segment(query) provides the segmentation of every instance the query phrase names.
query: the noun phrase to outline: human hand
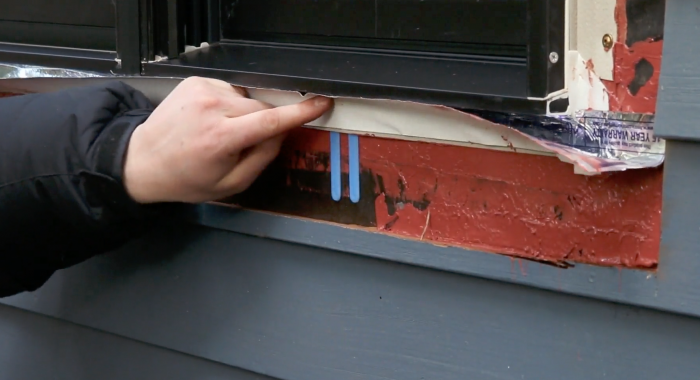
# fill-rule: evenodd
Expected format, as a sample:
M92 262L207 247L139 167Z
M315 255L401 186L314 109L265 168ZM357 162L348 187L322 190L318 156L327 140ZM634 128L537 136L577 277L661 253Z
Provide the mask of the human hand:
M154 111L145 123L136 128L129 142L124 171L124 182L130 196L139 203L174 202L184 202L195 203L215 200L238 193L246 189L278 154L287 131L316 119L332 107L332 99L317 97L297 104L274 108L262 102L245 97L245 91L218 80L193 77L182 81Z

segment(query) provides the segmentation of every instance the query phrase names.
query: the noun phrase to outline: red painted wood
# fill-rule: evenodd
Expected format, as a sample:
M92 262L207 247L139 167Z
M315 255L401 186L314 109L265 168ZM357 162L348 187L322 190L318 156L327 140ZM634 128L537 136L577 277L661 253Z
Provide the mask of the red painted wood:
M360 140L361 168L372 173L377 183L381 177L383 190L377 185L374 196L376 224L379 232L441 244L458 246L553 263L579 263L636 268L653 268L657 266L660 235L662 169L635 170L590 177L573 174L573 167L555 158L516 153L362 136ZM625 0L617 0L618 40L614 48L615 64L613 81L607 82L611 109L631 112L654 113L662 48L662 41L642 41L630 47L624 45L626 33ZM318 157L329 154L329 133L310 129L300 129L291 133L281 153L279 163L290 169L322 172L328 169ZM634 76L634 67L643 57L654 66L654 74L635 96L630 93L628 87ZM343 171L347 172L347 158L344 151ZM320 193L325 190L313 188L303 190Z
M639 170L589 177L573 174L573 166L552 157L362 136L360 140L362 170L370 170L374 176L381 176L385 187L384 194L377 187L376 210L377 229L381 232L419 239L425 230L424 240L442 244L459 246L555 263L572 262L642 268L656 267L660 232L661 170ZM309 129L293 131L281 154L283 161L308 170L323 171L321 166L309 167L298 161L314 162L304 158L328 151L328 133ZM390 216L385 196L405 199L404 207ZM412 205L411 200L430 204L422 211ZM428 228L424 229L429 213L430 217Z
M618 40L613 47L614 64L613 81L603 81L610 95L610 109L614 111L641 113L655 113L661 66L661 61L663 45L663 41L640 41L628 47L625 43L627 36L626 0L617 0L615 17L617 24ZM641 59L647 60L654 68L653 75L637 94L632 95L628 88L635 75L635 67Z
M375 202L377 229L383 233L412 238L419 238L439 244L453 245L556 263L571 262L638 268L653 268L657 266L660 235L662 169L635 170L592 177L574 175L572 166L561 162L556 158L506 152L377 138L366 136L360 139L362 169L371 171L375 178L381 177L384 187L384 194L377 188ZM630 47L625 45L627 23L624 0L618 0L616 14L618 25L618 41L614 47L615 65L613 81L606 82L612 110L653 114L655 110L662 47L662 41L642 41ZM292 133L281 155L283 164L290 168L322 171L326 168L312 158L328 152L328 133L303 128ZM634 66L643 58L654 66L654 74L635 96L631 94L628 87L635 75ZM405 199L404 206L390 215L390 208L397 198ZM423 210L414 207L411 200L430 204Z

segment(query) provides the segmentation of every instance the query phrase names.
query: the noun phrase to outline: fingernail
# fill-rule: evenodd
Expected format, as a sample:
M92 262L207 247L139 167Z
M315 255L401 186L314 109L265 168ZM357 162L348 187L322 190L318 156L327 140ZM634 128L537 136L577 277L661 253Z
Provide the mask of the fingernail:
M325 97L318 96L315 98L314 105L318 107L325 106L329 103L330 99L329 99Z

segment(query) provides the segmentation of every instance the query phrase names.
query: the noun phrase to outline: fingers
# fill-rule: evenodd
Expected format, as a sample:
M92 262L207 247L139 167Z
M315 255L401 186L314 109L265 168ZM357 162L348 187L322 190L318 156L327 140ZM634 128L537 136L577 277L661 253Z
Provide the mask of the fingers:
M262 172L278 155L285 135L279 135L253 147L238 163L231 172L222 179L217 186L217 191L225 196L229 196L243 191L249 187Z
M244 88L234 87L224 82L219 81L215 81L217 85L215 92L221 96L218 97L219 101L217 108L221 110L224 116L231 118L272 108L272 106L264 102L248 98L246 90Z
M196 81L201 81L208 84L213 86L233 93L241 97L246 97L248 96L247 92L244 88L240 87L234 86L224 81L210 78L200 77L190 77L189 79Z
M226 93L226 94L231 95L237 98L248 98L248 94L246 89L241 87L231 85L225 82L219 81L218 80L217 87Z
M229 85L229 87L242 97L243 97L247 98L248 96L247 90L245 88L236 86Z
M332 100L324 97L316 97L297 104L268 109L229 119L222 123L220 135L229 140L225 142L226 148L229 152L242 150L248 147L256 145L271 138L312 121L323 115L333 104Z
M266 103L260 101L247 98L234 98L228 97L223 99L220 108L224 116L228 118L234 118L248 114L257 112L272 108L272 106Z

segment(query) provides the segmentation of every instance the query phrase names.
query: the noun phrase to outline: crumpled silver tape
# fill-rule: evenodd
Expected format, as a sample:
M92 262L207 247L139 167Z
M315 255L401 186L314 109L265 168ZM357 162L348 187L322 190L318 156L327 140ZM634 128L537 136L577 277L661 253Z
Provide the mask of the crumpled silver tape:
M610 163L617 162L614 166L634 168L657 167L663 163L665 154L665 141L654 135L654 115L648 114L626 113L609 111L583 110L575 113L571 120L571 127L578 136L574 137L571 145L582 153L605 160Z
M100 77L104 77L105 75L93 72L68 69L52 68L36 66L4 63L0 63L0 79L29 78L51 77L56 78L77 78Z
M632 169L657 167L663 163L665 151L665 141L654 136L654 115L592 110L580 110L571 115L530 115L512 114L484 111L473 111L476 115L493 122L510 127L527 137L534 142L568 161L575 163L589 174Z

